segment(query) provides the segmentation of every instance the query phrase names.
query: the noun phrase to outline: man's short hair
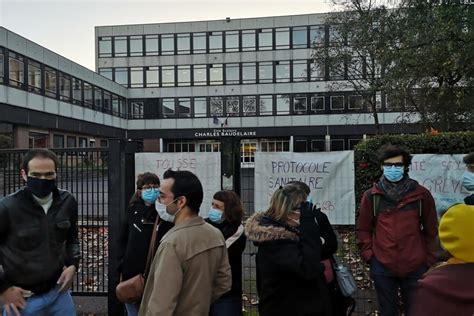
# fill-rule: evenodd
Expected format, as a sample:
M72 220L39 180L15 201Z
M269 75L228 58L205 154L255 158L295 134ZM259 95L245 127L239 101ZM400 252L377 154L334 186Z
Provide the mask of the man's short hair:
M174 171L169 169L163 174L163 179L174 179L174 182L171 191L176 199L181 196L185 196L187 200L187 204L193 212L198 213L203 200L203 188L201 183L197 176L190 171L182 170Z
M57 170L59 163L57 156L55 153L47 149L41 148L35 148L37 149L32 149L27 152L23 158L22 164L21 165L21 169L24 169L26 174L28 174L28 165L31 160L35 158L39 158L50 159L54 162L55 168L55 170Z
M463 161L467 166L467 164L471 165L469 164L474 164L474 152L468 154L463 157Z
M397 145L387 145L380 148L378 154L378 160L380 165L382 165L385 160L395 157L400 156L404 157L403 158L403 163L405 167L407 167L411 164L412 158L412 157L405 148Z

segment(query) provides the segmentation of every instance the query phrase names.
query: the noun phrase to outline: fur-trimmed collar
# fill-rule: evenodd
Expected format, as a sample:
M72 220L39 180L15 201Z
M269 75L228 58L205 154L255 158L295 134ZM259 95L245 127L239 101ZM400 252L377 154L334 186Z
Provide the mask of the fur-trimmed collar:
M245 230L248 239L252 241L257 243L270 241L281 240L289 240L298 241L299 237L297 233L290 230L277 222L270 219L264 216L263 212L257 212L246 221ZM264 223L262 223L262 219Z

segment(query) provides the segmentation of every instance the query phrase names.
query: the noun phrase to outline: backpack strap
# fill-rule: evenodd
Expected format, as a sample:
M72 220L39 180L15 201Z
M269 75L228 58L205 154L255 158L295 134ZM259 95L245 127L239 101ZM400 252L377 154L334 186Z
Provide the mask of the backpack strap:
M419 208L419 216L420 230L423 231L424 229L423 223L422 210L422 200L420 200L422 199L418 200Z

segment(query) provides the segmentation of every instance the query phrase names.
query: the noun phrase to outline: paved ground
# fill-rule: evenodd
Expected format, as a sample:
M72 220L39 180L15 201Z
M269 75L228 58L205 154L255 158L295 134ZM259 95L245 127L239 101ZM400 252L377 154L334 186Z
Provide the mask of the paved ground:
M74 296L73 299L75 303L77 311L77 316L107 316L107 297L92 297L78 296Z

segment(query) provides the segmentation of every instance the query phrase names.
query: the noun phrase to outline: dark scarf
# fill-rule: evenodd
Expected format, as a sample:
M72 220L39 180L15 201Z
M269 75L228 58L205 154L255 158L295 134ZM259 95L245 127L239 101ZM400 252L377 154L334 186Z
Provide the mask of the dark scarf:
M383 190L390 199L396 202L400 201L405 195L415 187L416 181L412 180L408 175L404 175L403 179L397 182L389 182L382 174L379 184L379 188Z
M234 235L238 229L240 225L239 223L230 223L229 221L225 220L221 223L216 223L211 221L207 218L204 220L221 231L226 241L229 237L230 237Z

